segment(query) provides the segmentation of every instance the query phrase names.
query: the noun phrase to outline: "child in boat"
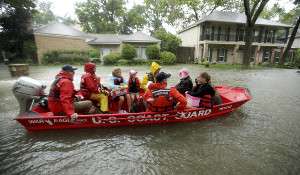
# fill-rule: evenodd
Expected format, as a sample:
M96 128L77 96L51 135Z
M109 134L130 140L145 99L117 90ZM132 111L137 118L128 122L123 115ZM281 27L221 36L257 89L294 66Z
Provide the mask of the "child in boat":
M192 90L193 86L193 84L192 80L189 75L189 70L185 68L184 68L180 70L179 73L180 78L181 78L179 83L175 86L178 91L183 95L185 95L185 92L188 91Z
M130 76L128 81L129 87L129 92L131 97L131 101L134 102L136 98L136 102L139 107L140 103L140 97L139 93L140 89L140 82L138 78L139 77L136 77L137 72L133 70L130 70L129 75Z
M114 68L112 71L112 75L110 75L109 80L110 78L110 83L109 88L112 90L121 90L126 91L128 85L125 79L121 76L122 74L121 69L119 68ZM121 109L125 99L126 99L128 108L128 111L130 111L131 105L131 99L129 94L127 92L127 94L115 97L113 100L116 102L117 101L119 101L118 109L118 113L126 113L126 111L122 110Z
M200 97L201 99L198 107L201 107L210 108L214 106L214 102L216 97L216 95L215 91L210 83L210 79L211 79L210 75L206 72L202 72L198 77L198 83L192 90L187 92L187 94L188 94L195 97ZM187 108L196 108L189 105L187 105Z

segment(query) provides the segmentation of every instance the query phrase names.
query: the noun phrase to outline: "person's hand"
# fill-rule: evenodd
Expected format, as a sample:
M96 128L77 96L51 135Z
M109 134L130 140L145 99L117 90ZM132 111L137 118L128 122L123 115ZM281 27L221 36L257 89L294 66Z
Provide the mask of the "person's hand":
M180 118L184 118L185 117L185 113L183 112L178 112L177 110L177 116Z
M78 114L77 113L73 113L70 117L72 121L73 121L78 118Z
M108 91L104 90L102 90L102 93L106 96L108 96Z

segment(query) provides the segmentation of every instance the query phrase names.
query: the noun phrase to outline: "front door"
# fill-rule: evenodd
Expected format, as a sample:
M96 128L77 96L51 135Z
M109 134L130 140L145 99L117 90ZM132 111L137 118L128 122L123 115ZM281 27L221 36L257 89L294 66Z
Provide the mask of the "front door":
M112 53L112 49L110 48L102 48L100 49L101 57L101 61L103 61L103 57L111 53Z

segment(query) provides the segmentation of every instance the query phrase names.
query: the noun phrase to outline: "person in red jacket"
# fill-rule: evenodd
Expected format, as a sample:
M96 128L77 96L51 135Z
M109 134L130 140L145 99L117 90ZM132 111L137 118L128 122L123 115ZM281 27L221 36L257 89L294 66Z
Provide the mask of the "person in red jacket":
M186 98L175 89L171 89L167 87L167 80L171 75L172 74L167 74L163 72L159 72L156 76L156 79L158 83L153 83L148 86L148 90L146 92L143 96L143 98L147 103L147 112L153 111L154 112L160 112L171 111L172 109L173 103L173 99L179 102L179 103L177 107L177 113L182 117L184 116L183 112L186 107L187 103L187 102Z
M86 74L82 75L81 80L80 87L80 91L84 98L89 100L93 100L98 102L97 105L101 112L102 113L107 114L111 112L108 112L108 93L105 89L104 91L103 85L100 82L100 77L97 77L95 73L96 72L96 68L97 66L93 63L89 62L88 64L87 62L84 68Z
M59 74L55 77L56 79L51 86L50 91L48 97L48 106L51 112L56 116L61 116L65 115L74 119L78 117L77 113L90 114L95 114L99 113L99 112L95 106L94 107L91 101L85 101L75 102L75 91L73 81L72 83L76 68L68 64L67 64L62 67L62 69Z

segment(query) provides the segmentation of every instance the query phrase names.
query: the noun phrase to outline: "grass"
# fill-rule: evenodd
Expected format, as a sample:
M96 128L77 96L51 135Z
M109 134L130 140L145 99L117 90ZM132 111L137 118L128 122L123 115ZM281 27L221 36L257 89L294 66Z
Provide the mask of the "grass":
M214 68L229 69L247 69L249 68L246 68L241 65L227 65L223 64L225 65L221 64L212 64L208 66L210 67L208 68ZM270 67L257 66L253 66L251 65L249 69L268 69ZM205 67L204 65L200 65L201 67Z

